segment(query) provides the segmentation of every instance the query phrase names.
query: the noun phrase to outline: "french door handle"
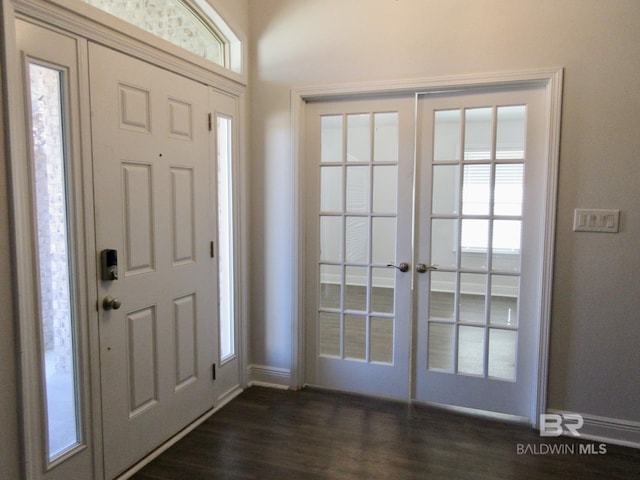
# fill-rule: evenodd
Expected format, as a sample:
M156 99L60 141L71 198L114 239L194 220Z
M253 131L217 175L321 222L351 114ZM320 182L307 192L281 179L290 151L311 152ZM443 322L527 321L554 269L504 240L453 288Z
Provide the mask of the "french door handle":
M404 262L403 262L398 265L393 264L391 263L387 264L387 267L392 267L396 268L401 272L406 272L409 270L409 266L408 263Z
M429 271L437 270L439 266L433 264L428 266L426 264L422 263L418 263L416 266L416 272L421 273L425 273Z

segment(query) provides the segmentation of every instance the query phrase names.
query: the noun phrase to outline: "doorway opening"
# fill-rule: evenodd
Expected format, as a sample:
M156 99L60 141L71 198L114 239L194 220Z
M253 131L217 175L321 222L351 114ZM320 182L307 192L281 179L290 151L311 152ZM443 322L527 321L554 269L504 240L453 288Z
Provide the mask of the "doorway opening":
M298 154L306 191L304 216L299 221L305 243L304 318L310 319L297 330L305 364L297 379L301 385L308 384L381 396L441 404L518 416L535 424L546 400L546 366L550 276L557 153L560 71L522 74L519 79L497 85L479 78L454 88L417 87L407 103L406 93L380 88L386 102L372 94L331 99L320 89L296 90L301 100L297 114L305 114L305 144ZM385 130L379 118L401 118L394 130ZM411 146L411 154L401 153L405 145ZM391 139L380 142L391 131Z

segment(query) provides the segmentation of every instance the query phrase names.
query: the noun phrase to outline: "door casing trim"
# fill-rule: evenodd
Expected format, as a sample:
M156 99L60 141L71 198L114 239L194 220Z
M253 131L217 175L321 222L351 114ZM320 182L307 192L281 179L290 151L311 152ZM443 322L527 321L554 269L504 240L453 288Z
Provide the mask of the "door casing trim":
M306 104L312 101L330 101L348 98L374 97L395 94L428 94L472 90L491 87L507 87L536 85L545 87L546 103L546 146L547 156L545 186L545 200L544 239L541 278L540 327L537 342L538 357L535 406L532 423L537 429L540 415L546 412L547 402L549 346L553 268L559 158L563 70L562 66L509 72L497 72L378 82L335 84L298 87L291 88L290 97L292 167L289 179L293 194L293 200L289 214L292 226L291 243L292 247L291 266L292 285L291 334L291 364L290 389L301 389L305 384L305 328L304 319L305 305L304 294L306 281L305 262L305 231L304 227L305 198L300 192L307 176L305 169L305 127Z

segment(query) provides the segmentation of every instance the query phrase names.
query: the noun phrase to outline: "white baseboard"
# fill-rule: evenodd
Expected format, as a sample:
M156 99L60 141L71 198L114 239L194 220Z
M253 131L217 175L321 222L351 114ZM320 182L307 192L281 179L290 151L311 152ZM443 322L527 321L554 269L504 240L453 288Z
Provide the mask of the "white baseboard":
M244 391L243 390L242 387L238 384L222 394L218 396L217 406L216 410L220 409Z
M289 369L252 364L248 368L248 385L263 386L282 389L290 389L291 373Z
M588 440L619 445L635 448L640 448L640 422L631 421L565 411L548 409L548 413L557 414L581 415L583 419L584 423L579 432L581 438Z

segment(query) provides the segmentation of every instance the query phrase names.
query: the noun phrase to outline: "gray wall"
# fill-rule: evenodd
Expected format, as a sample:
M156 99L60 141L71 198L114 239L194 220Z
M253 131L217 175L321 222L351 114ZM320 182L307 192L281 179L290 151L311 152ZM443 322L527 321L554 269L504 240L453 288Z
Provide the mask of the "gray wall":
M213 7L217 11L219 15L223 17L230 27L237 30L235 33L240 34L248 35L249 31L249 0L207 0Z
M289 369L291 352L292 220L289 213L293 195L289 181L293 159L291 143L290 89L295 86L406 79L563 66L565 70L556 251L553 296L549 407L612 418L640 421L640 348L640 210L640 135L636 132L640 121L640 37L640 1L630 0L250 0L251 63L250 76L251 107L250 154L252 204L251 217L251 361L256 364ZM572 233L573 209L578 208L615 208L623 211L620 234Z

